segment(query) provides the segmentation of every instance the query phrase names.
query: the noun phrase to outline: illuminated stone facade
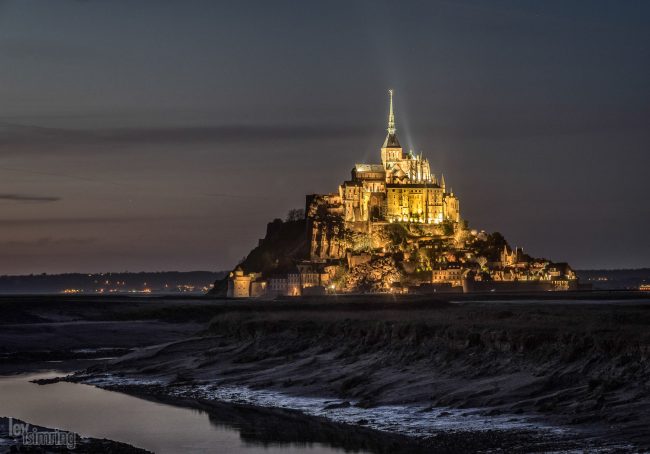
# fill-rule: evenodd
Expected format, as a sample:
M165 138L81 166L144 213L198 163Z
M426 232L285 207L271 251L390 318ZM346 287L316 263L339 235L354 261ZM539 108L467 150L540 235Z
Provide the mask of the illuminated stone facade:
M381 149L381 164L356 164L352 170L351 179L343 183L339 188L339 197L344 209L344 219L346 223L389 222L413 222L425 224L438 224L444 221L460 222L459 202L452 192L447 190L443 175L439 179L431 171L429 161L420 154L415 156L412 152L405 153L397 137L393 109L393 94L391 89L390 94L389 116L387 134Z
M337 193L307 195L306 214L311 247L309 258L323 260L344 258L354 239L350 236L358 233L377 235L387 224L396 223L416 225L430 235L439 235L455 231L461 222L459 200L447 187L444 176L437 177L431 170L430 162L420 154L405 153L397 137L393 107L393 94L391 89L390 96L387 134L380 151L381 163L357 163L351 171L351 178L340 185ZM374 248L382 246L373 243Z
M432 280L431 278L431 283L436 284L447 283L454 287L462 287L462 282L465 276L466 270L458 266L448 266L450 267L434 269L431 272Z
M251 296L251 282L255 276L250 274L245 274L241 267L237 267L234 271L230 273L228 283L227 296L233 298L246 298Z

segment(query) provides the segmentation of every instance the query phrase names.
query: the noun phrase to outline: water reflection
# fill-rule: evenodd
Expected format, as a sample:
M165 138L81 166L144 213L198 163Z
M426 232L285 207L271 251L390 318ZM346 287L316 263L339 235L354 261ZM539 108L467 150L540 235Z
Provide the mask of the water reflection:
M265 409L236 407L225 403L210 407L210 416L201 410L173 406L165 402L146 400L120 393L108 391L90 386L61 382L42 386L30 383L30 380L55 377L58 372L49 372L15 376L0 377L0 416L12 416L34 424L76 432L82 435L119 441L160 453L194 452L261 453L324 454L348 452L370 452L379 453L396 452L407 448L403 445L398 449L399 440L389 436L385 437L373 431L355 428L345 428L340 425L305 417L288 410L279 414Z
M238 430L242 440L250 446L260 446L269 447L281 445L292 445L309 446L313 444L324 445L350 452L365 452L377 454L390 454L431 452L412 443L402 435L383 433L357 426L347 426L335 423L322 418L306 417L297 411L275 409L271 410L263 408L212 402L210 407L209 419L215 426Z

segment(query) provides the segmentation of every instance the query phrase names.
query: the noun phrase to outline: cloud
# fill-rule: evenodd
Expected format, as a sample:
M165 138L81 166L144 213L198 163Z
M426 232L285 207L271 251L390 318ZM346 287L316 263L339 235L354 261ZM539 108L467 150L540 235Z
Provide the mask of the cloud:
M27 149L35 145L51 147L77 145L168 144L208 143L215 144L229 144L246 142L267 143L278 141L294 141L340 139L359 136L369 132L367 128L348 126L299 125L293 126L271 125L229 125L198 127L125 128L105 129L68 129L4 123L0 123L0 154L18 148Z
M96 238L86 237L74 238L76 237L63 238L43 237L30 240L10 240L0 241L0 247L6 248L9 247L33 247L56 246L60 246L81 245L94 243L98 240Z
M121 217L117 216L115 217L84 217L52 218L43 218L0 219L0 227L26 226L35 225L41 226L90 224L112 224L146 222L171 220L176 221L180 220L196 222L196 218L187 216L145 216Z
M123 129L100 131L96 133L96 137L115 142L132 142L136 143L149 142L216 142L223 141L229 143L237 142L285 140L321 140L329 138L343 138L358 135L361 131L357 128L351 127L312 125L282 126L272 125L233 125L227 126L168 128L132 129Z
M90 148L105 147L112 152L131 152L147 145L209 145L224 149L241 144L266 146L280 143L323 143L333 140L342 142L382 134L376 127L363 122L354 124L301 124L289 125L245 124L179 127L148 127L73 129L0 122L0 157L22 153L41 153L45 150L60 150L73 153L87 153ZM437 116L434 122L429 115L419 114L411 129L419 131L419 136L429 134L444 138L482 138L495 139L554 137L573 135L613 133L643 133L647 132L649 110L645 107L614 108L598 110L583 106L574 109L567 106L549 115L549 106L539 105L520 108L504 106L490 110L480 103L471 109L459 107L445 116Z
M39 171L27 168L18 168L14 167L0 166L0 170L25 174L43 176L63 178L64 179L81 181L105 184L116 186L124 186L124 185L113 181L105 180L107 179L89 178L84 176L74 175L66 173L52 172L47 172Z
M43 202L41 203L55 202L61 200L61 197L49 196L32 195L24 194L0 194L0 200L5 200L10 201L31 203L29 202Z

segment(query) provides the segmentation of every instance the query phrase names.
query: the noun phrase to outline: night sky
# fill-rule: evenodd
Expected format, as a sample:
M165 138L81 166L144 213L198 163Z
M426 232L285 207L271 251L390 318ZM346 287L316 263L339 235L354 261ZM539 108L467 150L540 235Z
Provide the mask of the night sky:
M305 193L334 192L356 162L379 162L379 149L385 136L388 88L394 88L397 127L402 146L426 154L436 175L442 173L461 201L461 213L473 228L502 232L510 242L531 254L569 263L576 268L650 267L650 1L474 1L382 2L234 1L0 0L0 273L229 269L257 243L269 221L304 203Z

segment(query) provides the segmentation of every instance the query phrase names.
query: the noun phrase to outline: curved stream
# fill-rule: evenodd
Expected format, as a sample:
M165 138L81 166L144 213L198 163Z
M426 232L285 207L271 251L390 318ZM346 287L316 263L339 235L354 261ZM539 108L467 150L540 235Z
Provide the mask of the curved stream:
M302 443L267 440L256 441L245 433L256 428L242 428L235 423L226 425L212 420L202 411L157 403L120 393L108 391L87 385L62 382L45 385L33 384L31 380L61 376L60 371L10 376L0 376L0 416L14 417L33 424L75 432L83 436L109 439L126 443L158 453L199 453L210 452L258 454L288 453L293 454L324 454L350 452L320 443Z

